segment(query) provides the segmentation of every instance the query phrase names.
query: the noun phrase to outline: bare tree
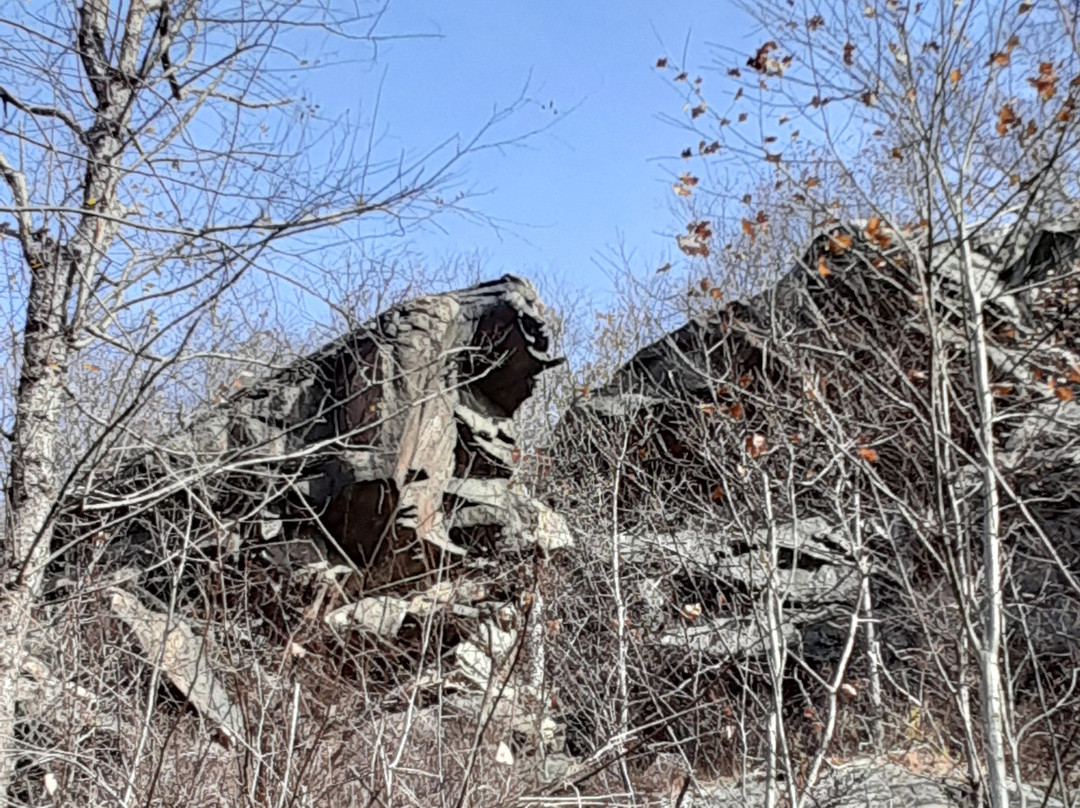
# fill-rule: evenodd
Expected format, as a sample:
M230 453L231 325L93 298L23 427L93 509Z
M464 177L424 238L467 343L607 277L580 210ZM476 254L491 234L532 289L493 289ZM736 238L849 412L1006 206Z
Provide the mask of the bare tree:
M946 663L951 690L967 730L967 760L973 780L983 779L994 806L1006 806L1008 776L1021 779L1016 708L1005 672L1016 665L1003 641L1012 608L1004 602L1011 542L1043 530L1002 469L1002 433L1020 417L1013 406L1002 412L1003 382L1017 371L1001 354L1010 347L1013 298L1042 283L1068 295L1071 252L1055 249L1058 275L1052 279L1016 254L1026 243L1029 257L1040 249L1030 233L1067 228L1076 215L1070 202L1077 177L1075 123L1077 51L1073 10L1009 4L928 3L906 5L889 2L855 6L821 3L754 4L745 10L763 25L761 46L735 61L721 53L721 67L735 82L734 95L705 89L682 65L660 61L686 89L687 127L701 140L682 154L698 161L707 188L712 165L737 164L759 184L743 196L742 237L720 250L717 241L680 243L687 255L708 259L710 247L727 261L751 258L775 238L769 229L783 220L786 232L811 233L857 216L863 224L854 241L876 242L883 255L869 261L870 272L881 272L890 242L907 250L915 264L927 343L923 359L897 357L896 369L928 381L925 429L931 456L933 529L917 528L927 549L935 546L939 528L948 536L939 559L956 597L959 658ZM804 254L808 270L829 286L833 263L852 243L848 230L835 230L824 252ZM867 437L871 421L859 421L849 402L832 408L838 450L847 434ZM1068 328L1053 316L1041 321L1032 344L1071 345ZM868 330L892 315L873 312L872 297L840 316L863 320ZM1045 395L1070 403L1073 394L1059 366ZM675 183L676 194L696 199L700 177L688 170ZM909 485L884 484L876 473L875 484L893 502L910 500ZM701 203L687 210L692 223L709 218ZM1075 572L1051 554L1050 563L1068 580ZM974 719L971 686L977 682L981 719ZM879 383L895 370L863 370ZM1004 522L1003 512L1020 512L1020 521ZM977 660L973 679L967 669L969 653ZM893 506L871 508L885 519ZM791 345L792 336L773 334Z
M0 163L4 258L14 286L3 304L13 324L8 365L19 370L13 410L6 413L3 593L0 597L0 793L7 793L15 764L16 692L42 591L58 503L113 447L140 442L161 423L149 410L167 399L173 411L205 399L201 391L177 392L214 361L245 357L232 351L244 342L259 374L276 353L251 341L270 327L276 300L293 293L308 297L305 305L331 310L336 303L321 293L323 273L343 272L342 236L362 244L381 234L399 233L442 210L463 210L464 199L440 197L462 156L490 144L489 128L507 113L501 110L474 138L453 137L412 153L383 153L375 141L377 121L327 121L299 84L285 77L312 67L289 53L305 37L315 37L371 59L382 36L376 28L383 9L289 2L205 3L194 0L90 0L43 9L13 7L0 22L4 43L0 48ZM243 384L243 374L224 378L224 385Z
M585 530L606 540L602 551L576 555L570 576L588 601L564 603L563 630L591 638L551 654L568 677L598 658L630 659L626 686L601 675L573 695L575 713L595 716L580 745L618 772L608 740L627 731L606 709L630 694L631 755L672 750L716 764L708 743L739 739L743 769L766 773L765 802L806 803L830 756L869 748L918 765L964 770L972 785L1001 807L1021 781L1052 777L1065 791L1074 739L1060 718L1076 701L1077 658L1063 649L1076 606L1077 536L1064 524L1077 513L1067 465L1077 388L1075 208L1077 55L1073 12L1057 5L871 2L867 4L765 3L745 8L762 24L761 42L747 52L716 51L723 86L664 55L657 64L681 95L687 140L671 177L683 218L672 236L688 265L650 268L634 288L682 288L638 317L616 312L605 324L604 345L639 351L614 374L581 389L551 476L557 497L580 512L612 513ZM690 323L645 346L659 319L676 312L694 315ZM592 614L621 615L609 631ZM612 531L623 556L605 545Z

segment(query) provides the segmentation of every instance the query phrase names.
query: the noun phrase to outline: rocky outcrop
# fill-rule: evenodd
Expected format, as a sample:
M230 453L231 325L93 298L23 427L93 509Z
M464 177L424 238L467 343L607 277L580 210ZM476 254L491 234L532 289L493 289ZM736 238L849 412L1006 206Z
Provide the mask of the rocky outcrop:
M859 758L826 769L819 781L805 793L803 805L827 805L836 808L858 808L869 805L885 805L900 808L968 808L979 803L970 787L956 771L949 773L937 770L931 755L926 755L929 763L914 752L896 756L896 760ZM749 778L737 783L715 783L689 791L683 805L695 808L741 808L746 805L765 804L765 782ZM1019 788L1009 783L1010 806L1039 805L1048 808L1064 808L1064 802L1028 785Z
M543 322L543 306L529 282L507 275L496 281L403 303L269 378L236 392L151 451L122 458L111 481L88 485L64 519L57 547L90 545L124 573L108 590L112 611L127 624L140 651L205 716L232 738L244 738L244 721L206 649L213 634L250 623L250 615L205 612L203 592L234 586L236 601L272 603L267 618L285 635L342 647L365 639L393 646L401 636L427 632L436 654L411 659L406 639L400 659L413 683L447 695L460 711L499 711L519 732L523 721L552 744L555 731L539 709L543 650L535 640L543 604L534 592L537 564L572 540L563 517L514 486L510 475L518 454L512 417L544 370L558 364ZM61 554L69 587L87 557ZM303 657L303 644L292 640L289 652ZM79 535L96 536L93 542L72 542Z
M264 535L292 525L291 533L308 531L378 578L417 571L399 557L405 546L412 547L411 560L466 556L469 538L447 517L452 508L470 504L461 491L465 479L484 506L509 495L498 481L508 479L516 450L512 415L531 392L537 374L561 361L551 357L549 339L542 323L543 307L529 283L509 275L500 280L442 295L420 298L394 308L275 375L241 391L194 420L192 426L166 440L157 452L129 465L113 485L88 491L84 508L99 510L118 507L121 494L138 485L143 499L168 495L195 481L207 487L218 514L232 519L238 531L248 522L258 522Z
M782 639L805 660L833 664L841 650L845 616L856 612L862 576L885 617L891 603L908 596L897 570L912 578L944 575L926 548L960 534L977 537L977 446L961 269L963 252L955 241L932 243L924 230L893 231L876 219L837 225L822 233L779 284L751 298L718 306L639 352L605 384L582 397L564 420L556 447L556 481L605 476L615 488L631 607L641 618L642 642L704 654L716 662L763 654L767 589L771 585L783 608ZM1010 614L1018 639L1035 635L1038 648L1063 653L1080 643L1080 538L1077 533L1080 455L1075 440L1080 414L1080 332L1075 326L1080 294L1075 268L1080 227L1063 226L973 235L970 258L984 297L989 360L998 413L999 463L1006 485L1024 505L1006 508L1004 531L1010 556ZM910 617L882 622L885 644L903 651L914 635ZM952 487L957 524L933 523L937 485ZM953 401L935 426L932 401L944 393ZM574 485L566 483L563 496L573 502ZM948 462L940 456L941 440L948 441Z
M933 548L976 517L976 458L957 245L930 243L923 231L895 232L872 220L839 225L822 234L779 285L746 301L722 305L649 346L566 414L553 449L544 500L530 495L513 478L519 455L513 418L542 372L556 364L536 290L515 276L407 302L209 409L149 450L119 452L67 500L58 522L49 597L97 593L126 645L230 743L244 745L253 725L245 692L283 693L278 672L287 658L297 689L326 674L362 681L369 709L411 716L414 709L467 716L474 726L499 729L501 759L537 756L539 780L558 781L577 763L660 742L698 754L705 733L729 748L736 729L724 694L733 670L742 689L761 683L769 644L784 646L790 672L814 671L799 683L799 707L815 722L821 689L852 632L875 624L886 654L910 647L914 631L905 613L889 610L935 574ZM1001 478L1023 506L1009 509L1004 527L1010 552L1010 627L1072 667L1080 640L1080 454L1076 442L1080 372L1073 228L975 239L972 253L987 299L989 356L1001 420L997 432ZM64 692L42 642L26 693ZM943 478L954 498L955 525L934 523L934 493ZM609 723L594 746L567 742L568 722L580 737L597 714ZM937 422L929 402L944 389L955 403ZM942 471L934 434L948 434L950 465ZM88 727L107 708L85 698ZM629 674L609 670L616 653Z

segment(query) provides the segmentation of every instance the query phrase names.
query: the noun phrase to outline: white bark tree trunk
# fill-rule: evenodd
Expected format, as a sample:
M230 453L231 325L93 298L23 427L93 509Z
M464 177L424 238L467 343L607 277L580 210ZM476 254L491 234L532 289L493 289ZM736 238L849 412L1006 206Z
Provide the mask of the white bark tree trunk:
M30 196L22 171L0 154L0 171L17 207L18 238L31 275L23 334L21 374L17 393L12 445L11 476L7 492L7 513L2 590L0 594L0 797L7 794L16 765L17 689L33 619L31 615L41 594L45 562L49 553L53 511L57 496L56 445L66 373L74 348L83 295L88 295L99 263L115 236L124 210L117 200L117 188L123 175L124 133L130 118L135 84L123 78L134 74L149 9L145 3L133 3L126 18L125 33L113 68L105 51L109 14L108 0L89 0L80 7L77 37L79 56L96 101L93 125L83 133L87 168L82 192L84 209L66 241L48 236L48 228L35 229Z
M982 634L978 654L981 694L982 729L989 795L993 808L1008 808L1009 803L1006 777L1004 715L1005 696L1002 679L1000 658L1004 608L1002 587L1003 583L1000 506L993 432L994 412L983 310L984 300L969 242L961 220L961 241L964 281L969 307L969 348L972 365L974 391L979 407L979 433L983 514L982 541L984 589L981 600Z
M49 521L56 498L55 442L59 426L61 397L69 352L64 320L65 285L57 254L50 256L31 256L32 276L24 338L21 375L17 395L10 485L7 494L8 518L4 548L5 569L0 602L0 795L6 795L16 763L15 734L17 688L27 640L32 623L31 612L41 593L44 563L49 551Z

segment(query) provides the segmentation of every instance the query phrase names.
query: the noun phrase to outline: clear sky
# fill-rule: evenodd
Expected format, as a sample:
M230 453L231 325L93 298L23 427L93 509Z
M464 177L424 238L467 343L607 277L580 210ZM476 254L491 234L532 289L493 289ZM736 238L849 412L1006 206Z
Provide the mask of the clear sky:
M599 265L619 241L646 266L675 258L672 177L684 169L677 156L688 137L657 116L679 114L681 99L654 67L658 56L681 60L685 49L689 69L721 89L714 45L752 53L752 23L723 0L439 0L393 0L378 30L385 34L420 33L440 36L383 43L376 66L353 65L321 71L313 94L328 112L371 110L374 90L382 82L379 131L385 147L418 149L458 132L468 134L484 123L496 106L509 104L525 90L530 101L499 129L506 136L550 126L521 147L477 155L464 166L464 186L487 194L472 205L505 223L499 232L454 217L441 220L445 233L430 230L414 236L417 247L432 260L480 251L484 276L506 272L562 278L601 293L610 285Z

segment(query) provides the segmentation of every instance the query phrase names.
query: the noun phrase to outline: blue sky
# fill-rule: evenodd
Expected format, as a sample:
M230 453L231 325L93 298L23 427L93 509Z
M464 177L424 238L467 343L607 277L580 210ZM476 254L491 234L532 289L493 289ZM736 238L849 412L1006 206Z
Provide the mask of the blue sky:
M707 71L718 53L710 44L752 52L752 24L728 3L703 0L600 2L481 0L392 0L379 29L384 34L416 33L437 35L382 44L376 66L354 64L320 71L312 92L328 113L369 114L375 90L382 82L379 131L384 149L420 149L457 132L468 134L484 123L495 106L509 104L526 89L529 102L499 129L506 136L548 127L519 147L475 156L463 168L463 186L486 195L474 201L475 208L504 222L499 231L456 218L443 219L444 234L432 228L411 236L416 246L430 261L478 251L487 277L507 272L550 277L602 293L611 285L600 266L619 242L644 266L657 265L678 255L674 249L671 178L685 168L676 157L688 137L657 117L662 114L678 115L682 101L653 66L662 54L681 61L685 47L688 67L722 90L718 70Z

